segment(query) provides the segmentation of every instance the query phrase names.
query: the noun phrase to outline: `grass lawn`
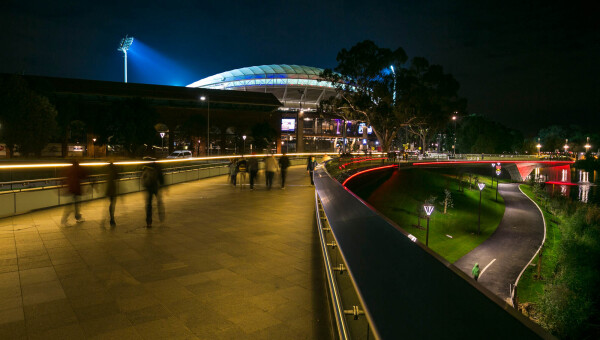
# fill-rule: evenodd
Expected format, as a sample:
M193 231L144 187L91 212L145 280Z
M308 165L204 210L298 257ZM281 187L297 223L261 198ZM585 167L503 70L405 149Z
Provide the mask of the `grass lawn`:
M536 303L538 302L543 293L544 286L553 278L557 260L558 247L561 239L561 232L557 224L558 218L552 215L542 208L546 224L546 239L542 251L542 261L541 272L542 280L537 280L537 272L538 256L531 262L536 266L530 266L523 274L518 284L518 293L519 303L529 302ZM523 192L537 203L541 208L540 201L536 199L533 193L532 187L528 185L521 185L520 187Z
M464 191L460 192L456 176L446 173L441 169L434 170L414 169L397 170L387 179L375 179L363 182L357 188L351 188L355 193L375 207L380 212L424 243L426 239L426 219L421 218L420 223L422 229L418 227L419 221L417 213L418 209L422 210L422 203L431 196L436 196L435 209L430 219L429 247L450 262L454 262L486 240L496 229L504 215L504 201L499 194L497 203L495 199L496 183L493 190L490 186L490 178L479 175L479 179L487 184L482 193L481 222L481 235L476 235L478 222L479 191L475 182L469 190L468 176L464 177L466 184ZM450 189L454 206L448 209L447 214L443 214L444 189Z

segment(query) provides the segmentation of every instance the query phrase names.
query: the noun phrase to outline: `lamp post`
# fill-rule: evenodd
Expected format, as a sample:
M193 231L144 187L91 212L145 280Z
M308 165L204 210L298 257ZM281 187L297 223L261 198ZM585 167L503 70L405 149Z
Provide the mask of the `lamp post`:
M496 179L496 197L495 199L497 203L498 199L497 201L498 194L498 179ZM496 171L496 175L499 177L501 173L501 169L497 168Z
M427 216L427 220L426 239L426 246L428 247L429 230L429 226L430 216L434 209L434 206L430 204L426 204L423 206Z
M207 101L207 155L210 156L210 110L210 101L208 97L206 96L202 96L200 97L201 101Z
M92 150L93 152L93 157L95 160L95 143L97 139L96 138L92 138L93 144Z
M245 141L247 137L248 136L244 135L242 137L243 141L243 145L242 156L245 152Z
M493 190L494 185L493 187L494 179L493 175L492 174L491 181L491 187ZM496 163L491 163L492 168L495 168L496 167Z
M478 183L478 187L480 191L479 209L478 218L478 229L477 234L480 235L481 210L482 192L485 186L485 183Z
M159 134L161 138L161 155L165 154L164 153L164 140L165 132L160 132Z
M131 46L134 39L133 37L129 37L127 34L126 37L122 39L118 49L119 51L123 52L124 56L124 82L127 83L127 52L130 47Z
M393 65L391 65L390 68L393 74L394 79L393 88L393 103L395 106L396 102L396 77L395 70Z
M565 140L565 145L563 147L565 151L565 154L567 154L567 151L569 147L568 144L568 139Z
M585 150L586 148L586 155L591 147L591 145L589 143L589 137L587 137L587 140L585 145L584 146Z
M459 112L455 111L453 117L452 115L452 119L454 123L454 143L452 149L453 147L453 156L455 156L456 152L456 123L457 117L456 115Z
M540 138L538 138L538 142L536 146L538 150L538 157L542 156L541 155L541 149L542 145L540 143Z

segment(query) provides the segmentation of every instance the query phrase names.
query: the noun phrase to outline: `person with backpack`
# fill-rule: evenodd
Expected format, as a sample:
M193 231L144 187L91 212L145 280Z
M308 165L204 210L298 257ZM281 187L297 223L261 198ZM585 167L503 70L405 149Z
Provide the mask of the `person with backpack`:
M476 262L472 270L472 274L475 281L477 281L479 277L480 273L480 270L478 262L477 264Z
M160 221L164 221L164 206L159 192L160 188L164 183L164 179L162 171L159 165L155 161L155 159L149 157L145 157L144 160L151 160L151 162L144 165L141 176L142 184L146 191L146 228L152 228L152 204L153 196L156 196L158 213Z
M285 189L285 182L287 173L287 169L290 165L290 162L288 156L284 152L279 160L279 165L281 172L281 189Z

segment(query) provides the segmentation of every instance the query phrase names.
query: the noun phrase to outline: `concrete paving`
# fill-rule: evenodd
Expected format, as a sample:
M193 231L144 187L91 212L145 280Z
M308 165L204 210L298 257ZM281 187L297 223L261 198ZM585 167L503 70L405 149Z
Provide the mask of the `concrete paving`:
M116 229L108 225L108 202L104 200L83 203L82 212L85 222L69 221L66 226L59 224L64 207L53 208L0 220L0 339L7 339L297 339L331 339L332 334L322 261L314 220L314 192L303 166L290 168L287 188L266 190L263 175L256 190L234 188L227 184L224 176L171 186L165 190L166 220L160 224L157 217L152 229L145 229L144 197L142 193L127 194L119 198L116 210Z
M505 213L497 229L489 239L454 263L459 268L470 276L474 263L479 263L481 272L478 282L504 300L510 297L510 291L509 284L514 284L523 269L529 262L542 243L544 235L544 224L542 215L538 208L528 197L521 193L516 183L500 183L499 192L505 200Z

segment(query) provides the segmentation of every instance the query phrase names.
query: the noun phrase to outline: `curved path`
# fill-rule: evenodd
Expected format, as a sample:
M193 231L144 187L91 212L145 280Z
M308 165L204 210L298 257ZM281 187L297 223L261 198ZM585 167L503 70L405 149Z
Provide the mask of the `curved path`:
M518 189L518 184L504 184L500 183L499 192L504 199L506 208L504 215L497 229L489 239L454 263L454 265L470 276L472 268L476 262L480 265L481 273L478 282L504 300L510 297L510 284L514 284L523 269L529 262L544 240L544 223L542 215L536 205Z
M120 195L116 209L116 228L111 229L107 220L107 200L84 202L81 210L86 222L61 226L62 207L51 208L17 216L0 219L0 339L249 339L332 339L320 245L315 226L315 196L304 166L294 166L289 169L287 189L265 190L263 173L255 190L232 188L223 176L170 186L164 191L167 219L162 224L157 221L151 230L144 227L144 193Z

